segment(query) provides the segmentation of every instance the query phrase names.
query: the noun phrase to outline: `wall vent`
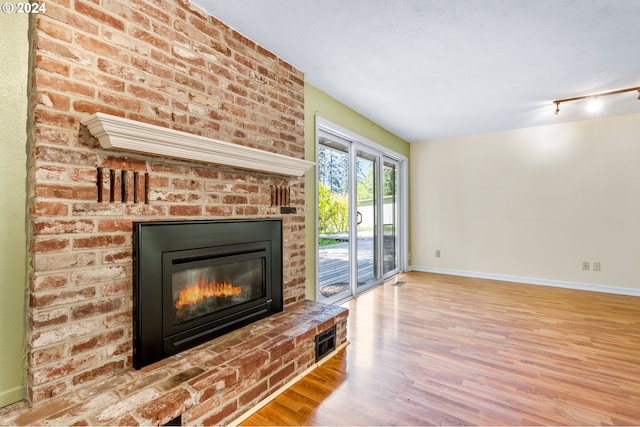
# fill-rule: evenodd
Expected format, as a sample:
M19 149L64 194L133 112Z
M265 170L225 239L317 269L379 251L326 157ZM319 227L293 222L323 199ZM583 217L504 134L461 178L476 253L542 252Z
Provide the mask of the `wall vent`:
M336 325L335 325L323 333L318 334L315 338L316 356L315 361L317 362L331 352L336 349Z

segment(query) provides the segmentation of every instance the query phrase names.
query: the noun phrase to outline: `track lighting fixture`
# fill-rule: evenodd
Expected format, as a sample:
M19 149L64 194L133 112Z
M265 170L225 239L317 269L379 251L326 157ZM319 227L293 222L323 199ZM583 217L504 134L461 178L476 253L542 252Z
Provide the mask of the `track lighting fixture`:
M556 100L552 101L555 106L555 114L557 115L560 111L560 103L575 101L587 99L592 99L588 108L592 111L598 110L599 106L600 97L635 91L637 91L638 95L637 99L640 100L640 87L633 87L631 88L621 89L589 95L575 97Z

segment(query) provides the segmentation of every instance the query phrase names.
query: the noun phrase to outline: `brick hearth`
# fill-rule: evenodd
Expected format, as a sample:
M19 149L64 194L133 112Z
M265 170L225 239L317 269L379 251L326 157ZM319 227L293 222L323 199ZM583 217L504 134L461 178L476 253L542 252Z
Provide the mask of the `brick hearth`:
M286 311L262 320L204 344L139 370L129 369L103 382L54 399L34 410L23 404L0 410L0 425L161 425L181 415L184 425L218 425L230 422L315 364L314 336L337 324L337 344L346 342L346 326L347 312L345 308L308 301L303 301L287 307Z
M80 121L98 112L299 159L304 157L304 82L302 72L184 0L133 0L129 2L69 0L47 1L47 14L32 15L31 40L29 163L29 252L30 264L27 345L27 401L18 405L28 405L33 416L49 408L74 404L104 408L113 397L112 390L93 395L107 383L119 390L140 387L139 395L159 397L170 391L139 386L138 382L162 383L172 377L215 375L210 365L184 374L179 366L144 375L149 371L132 372L132 221L234 218L281 218L283 222L283 272L285 312L303 303L306 284L305 268L304 178L242 169L235 167L104 149ZM204 408L203 396L193 386L170 388L177 399ZM213 416L221 410L215 399L208 403L212 412L192 420ZM305 363L296 361L294 372L280 372L283 379L304 369ZM136 420L160 422L160 418L137 412ZM274 378L268 372L279 367L261 364L263 378ZM229 361L237 356L234 350L218 357ZM273 352L262 347L263 355Z

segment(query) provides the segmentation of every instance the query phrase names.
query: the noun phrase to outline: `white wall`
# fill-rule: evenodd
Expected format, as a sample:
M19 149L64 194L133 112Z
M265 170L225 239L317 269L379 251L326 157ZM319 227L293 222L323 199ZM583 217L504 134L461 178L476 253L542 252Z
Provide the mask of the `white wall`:
M427 142L411 145L411 265L417 269L440 269L528 278L640 290L640 114ZM601 262L601 271L582 271L581 261ZM435 257L436 248L441 250L441 258Z

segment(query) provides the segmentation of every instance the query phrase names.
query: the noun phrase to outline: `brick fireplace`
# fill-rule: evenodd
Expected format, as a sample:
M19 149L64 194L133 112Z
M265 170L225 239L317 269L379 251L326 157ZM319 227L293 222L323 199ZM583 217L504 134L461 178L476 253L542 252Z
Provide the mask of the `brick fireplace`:
M132 366L132 223L146 221L275 218L282 220L283 296L285 310L299 311L304 303L305 279L304 182L300 172L292 174L209 158L190 158L165 153L105 147L81 121L97 113L201 138L204 143L215 141L294 159L304 158L304 96L302 72L184 0L133 0L129 2L61 0L47 2L47 14L33 15L30 94L32 99L29 157L29 237L30 273L28 294L27 371L27 399L31 408L45 407L65 395L82 393L129 371ZM323 318L319 325L306 319L316 333L340 321L339 340L344 342L346 315L337 311L337 321ZM289 369L282 379L291 379L308 365Z

